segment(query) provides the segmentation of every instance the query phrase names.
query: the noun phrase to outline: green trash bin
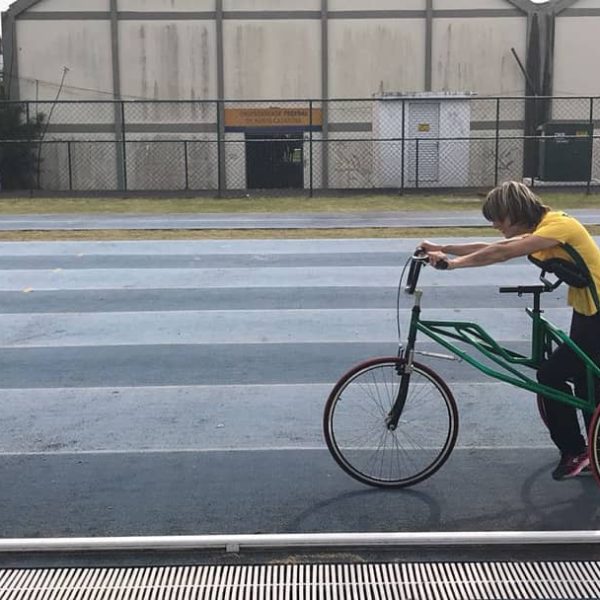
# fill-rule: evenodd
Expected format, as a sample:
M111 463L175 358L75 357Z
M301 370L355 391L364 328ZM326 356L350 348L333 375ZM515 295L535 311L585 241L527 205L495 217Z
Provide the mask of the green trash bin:
M568 121L552 121L543 125L539 130L540 140L540 162L539 177L544 181L569 182L586 182L591 178L593 124L588 121L584 122Z

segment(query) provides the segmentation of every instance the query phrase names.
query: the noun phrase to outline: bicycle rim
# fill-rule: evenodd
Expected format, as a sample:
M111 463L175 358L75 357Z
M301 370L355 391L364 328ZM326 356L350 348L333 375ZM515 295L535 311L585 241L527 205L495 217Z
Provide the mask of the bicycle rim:
M379 358L362 363L345 375L334 388L327 402L324 417L324 430L328 448L337 462L349 475L366 484L381 487L402 487L416 484L430 476L442 466L454 447L458 430L458 413L451 392L435 372L420 364L414 362L405 406L395 431L389 431L385 420L396 399L401 378L397 370L404 360L397 358Z
M588 449L592 473L597 484L600 485L600 405L595 409L588 431Z

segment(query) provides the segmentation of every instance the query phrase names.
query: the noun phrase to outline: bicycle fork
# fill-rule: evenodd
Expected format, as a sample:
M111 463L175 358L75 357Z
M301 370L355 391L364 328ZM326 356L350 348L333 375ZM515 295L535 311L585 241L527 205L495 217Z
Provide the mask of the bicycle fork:
M411 318L407 343L405 349L400 346L398 356L405 359L397 364L396 370L400 378L400 384L394 403L385 420L388 430L395 431L405 406L408 392L414 357L414 350L417 332L417 325L421 310L420 303L422 295L422 290L414 290L415 301L411 313Z
M406 355L406 360L403 362L398 364L396 369L401 379L397 395L394 403L385 420L388 430L392 431L396 430L397 426L405 405L409 387L411 371L412 371L413 352L411 351Z

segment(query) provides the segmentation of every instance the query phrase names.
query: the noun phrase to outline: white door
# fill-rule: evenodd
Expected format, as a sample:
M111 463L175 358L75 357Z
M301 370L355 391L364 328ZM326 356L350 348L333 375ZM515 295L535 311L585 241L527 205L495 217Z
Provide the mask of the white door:
M408 130L406 134L406 143L408 157L406 179L414 185L427 182L436 182L439 177L439 140L440 102L432 102L414 101L409 103L408 110Z

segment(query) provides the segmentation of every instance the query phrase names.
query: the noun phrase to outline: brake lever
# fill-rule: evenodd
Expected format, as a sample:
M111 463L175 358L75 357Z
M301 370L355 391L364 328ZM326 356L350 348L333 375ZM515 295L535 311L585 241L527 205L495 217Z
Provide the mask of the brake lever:
M412 260L420 262L423 264L431 264L427 255L425 251L422 247L417 247L412 257ZM433 267L438 270L448 270L448 263L445 259L437 262Z
M415 261L421 262L426 264L430 261L425 250L421 247L417 247L414 252L411 258Z
M430 264L428 255L422 247L417 247L414 252L411 258L411 262L407 278L407 283L404 289L407 294L412 295L415 291L419 276L420 269L425 265ZM436 269L444 270L448 268L448 263L444 260L438 262L435 266Z

